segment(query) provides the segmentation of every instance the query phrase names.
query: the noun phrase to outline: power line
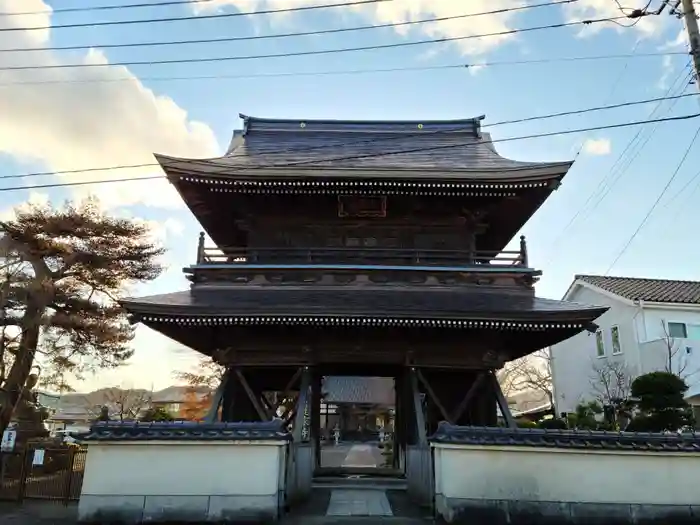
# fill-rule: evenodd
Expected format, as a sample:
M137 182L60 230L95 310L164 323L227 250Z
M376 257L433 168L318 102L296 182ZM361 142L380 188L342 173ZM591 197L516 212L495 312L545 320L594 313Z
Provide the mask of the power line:
M248 171L258 169L279 168L301 166L311 166L315 164L339 161L384 157L409 153L417 153L469 147L469 144L448 144L442 145L379 153L362 154L347 156L268 165L255 165L243 168L234 166L221 166L222 172L199 172L195 170L189 170L193 174L203 174L209 177L216 177L225 172L229 174L244 170ZM496 139L490 142L499 143L580 133L586 133L592 131L629 127L647 124L653 122L668 122L694 119L700 117L700 113L668 117L653 120L638 121L559 131ZM112 179L97 181L84 181L68 183L59 183L40 185L31 185L0 188L0 192L89 185L132 181L137 180L151 180L167 178L161 175L149 177ZM109 168L99 168L53 172L53 174L63 174L90 171L104 171L112 169L120 169L149 166L147 164L126 166L116 166ZM198 161L192 161L195 165Z
M498 9L489 11L456 15L371 25L287 33L263 35L182 40L163 40L159 41L106 44L76 45L23 48L16 48L0 49L1 52L55 51L78 50L84 50L96 48L107 49L164 46L235 42L284 38L300 37L363 31L410 26L456 20L481 16L501 14L516 11L574 3L579 0L557 0L550 2Z
M16 27L6 27L0 28L0 32L9 32L43 30L52 30L70 28L111 26L141 24L213 19L275 14L280 13L299 12L371 4L390 1L393 0L354 0L356 1L331 4L325 4L306 6L277 9L271 9L249 12L218 13L209 15L192 15L176 17L171 17L109 21L79 23L61 24L42 26Z
M242 75L224 75L160 76L155 77L139 76L137 80L143 82L182 81L209 80L235 80L265 78L303 77L394 73L457 69L462 69L519 65L530 65L556 63L643 58L684 55L689 53L677 51L679 52L657 52L630 54L620 54L547 58L539 59L510 60L475 63L471 64L467 63L430 66L400 67L372 69L337 70L300 72L265 73ZM1 82L0 86L25 85L63 84L80 84L126 82L133 82L135 77L125 77L121 78L95 78Z
M423 45L461 41L479 38L502 36L541 30L562 28L580 25L589 25L594 23L609 22L610 18L570 22L506 30L475 35L469 35L403 42L365 46L296 52L291 52L255 55L245 55L218 57L207 57L142 61L124 61L120 62L52 64L40 65L10 66L0 67L0 71L60 69L73 68L95 68L119 66L159 65L170 64L203 63L252 60L275 58L286 58L303 56L324 55L342 53L412 47Z
M590 214L605 198L624 173L631 165L637 154L628 156L630 160L623 168L619 169L622 165L626 154L638 144L643 148L656 130L655 127L644 142L637 142L644 130L642 126L627 144L611 168L609 172L589 195L584 203L577 211L554 241L552 251L554 252L556 248L569 230L577 221L582 216L587 212ZM682 92L686 88L681 84L681 92L677 95L671 97L671 93L675 88L679 80L683 78L683 73L691 63L689 61L686 66L680 70L677 77L668 89L666 93L648 115L647 119L652 119L657 112L661 109L662 105L665 100L672 100L676 101L683 97ZM672 109L673 105L667 108L666 115ZM587 209L590 203L593 203L593 207Z
M598 111L608 110L672 99L672 98L653 98L643 100L627 102L613 105L601 106L521 118L490 123L482 126L482 128L489 128L504 125L569 116ZM159 163L151 163L90 168L60 171L39 172L0 176L0 180L7 179L15 179L84 173L122 169L134 169L159 166ZM422 132L414 134L398 135L388 138L353 141L345 144L354 146L366 144L375 144L379 142L388 142L392 140L402 140L408 137L450 133L459 130L460 128L430 132ZM338 147L334 144L329 146L314 146L306 148L296 148L276 151L271 153L283 154L290 152L308 152ZM697 94L686 94L673 97L674 98L697 97ZM226 158L246 157L244 155L231 155Z
M177 5L194 5L214 2L217 0L170 0L161 2L152 2L129 4L115 4L99 6L81 7L61 8L39 11L11 12L0 12L0 16L15 16L38 15L47 14L47 15L79 12L117 10L140 8L146 8L161 7Z
M607 275L624 254L633 242L648 220L675 179L686 160L696 141L700 135L700 126L698 126L692 139L685 151L680 161L677 165L675 170L651 207L645 215L637 228L630 237L608 268L604 274Z

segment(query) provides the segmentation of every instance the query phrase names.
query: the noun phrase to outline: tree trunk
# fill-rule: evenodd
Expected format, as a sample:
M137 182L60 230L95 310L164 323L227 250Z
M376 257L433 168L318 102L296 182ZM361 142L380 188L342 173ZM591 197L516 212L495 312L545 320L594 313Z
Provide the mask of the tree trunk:
M39 339L41 319L43 310L29 303L23 317L26 322L21 337L17 355L10 370L5 383L5 389L8 395L8 402L3 404L0 410L0 436L5 432L10 423L22 391L30 374L34 361Z

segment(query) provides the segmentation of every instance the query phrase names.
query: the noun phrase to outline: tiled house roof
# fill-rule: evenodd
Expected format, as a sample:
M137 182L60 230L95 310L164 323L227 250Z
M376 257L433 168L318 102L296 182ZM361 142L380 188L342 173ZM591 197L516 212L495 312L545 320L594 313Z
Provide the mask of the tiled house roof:
M455 426L442 422L435 433L429 440L434 443L491 446L539 447L558 450L562 448L592 450L675 452L700 452L700 435L693 433L678 434L586 431L578 430L548 430L540 429Z
M626 277L615 277L588 275L577 275L574 279L590 284L606 291L627 299L655 302L694 304L700 304L700 281L689 281L654 279Z
M329 376L325 378L323 386L324 399L328 403L348 403L355 404L388 405L394 405L395 401L394 388L394 381L392 378L374 377L335 376Z

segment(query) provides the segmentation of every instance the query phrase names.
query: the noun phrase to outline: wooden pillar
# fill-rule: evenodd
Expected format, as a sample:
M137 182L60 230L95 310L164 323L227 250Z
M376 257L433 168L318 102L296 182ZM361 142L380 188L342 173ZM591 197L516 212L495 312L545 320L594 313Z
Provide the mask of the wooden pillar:
M212 404L208 412L204 418L204 422L211 423L219 421L219 410L222 406L224 396L227 386L231 379L232 369L228 368L224 373L221 381L216 390L212 399ZM222 408L222 417L224 411ZM223 416L221 419L224 420Z
M311 377L312 381L311 388L310 425L310 433L313 444L314 442L315 468L321 467L321 443L320 420L320 411L322 392L322 375L317 368L312 370Z

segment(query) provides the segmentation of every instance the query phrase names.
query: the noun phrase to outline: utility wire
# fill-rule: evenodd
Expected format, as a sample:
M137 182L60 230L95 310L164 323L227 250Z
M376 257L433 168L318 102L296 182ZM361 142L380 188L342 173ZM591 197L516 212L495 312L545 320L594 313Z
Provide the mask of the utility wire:
M212 75L176 76L162 76L150 77L146 76L115 78L89 78L73 79L0 82L0 86L26 85L63 84L80 84L126 82L137 80L143 82L183 81L200 80L235 80L265 78L303 77L346 75L379 74L389 73L410 72L491 67L518 65L528 65L575 62L643 58L682 55L687 55L687 52L657 52L630 54L595 55L589 56L557 57L538 59L510 60L475 63L450 64L431 66L400 67L371 69L337 70L301 72L290 72L231 75L216 74Z
M184 40L162 40L158 41L105 44L77 45L24 48L14 48L0 49L0 52L8 53L34 51L51 51L84 50L96 48L107 49L164 46L235 42L284 38L289 38L364 31L388 28L393 28L457 20L481 16L493 15L522 10L573 3L578 0L557 0L557 1L506 8L482 12L413 20L380 24L297 32L276 34Z
M644 128L639 129L628 146L618 158L607 177L607 186L601 187L602 193L597 195L597 199L586 213L592 214L605 199L616 185L630 168L660 127L656 123L646 137L639 139L645 130ZM682 76L683 68L681 71L681 83L676 91L677 95L672 98L668 97L672 101L665 110L663 114L668 115L675 106L681 96L687 87L687 81L693 73ZM664 105L662 100L654 108L648 118L654 117ZM668 93L674 90L677 80L672 86ZM625 152L629 153L625 159Z
M129 4L117 4L98 6L80 7L60 8L48 10L17 12L0 12L0 16L15 16L38 15L47 14L47 15L67 13L95 11L120 10L138 8L149 8L170 6L177 5L194 5L211 3L217 0L169 0L161 2L152 2Z
M397 42L386 44L296 52L291 52L255 55L245 55L218 57L205 57L178 59L92 63L78 63L35 65L10 66L0 67L0 71L60 69L73 68L95 68L119 66L157 65L170 64L203 63L237 61L277 58L286 58L304 56L324 55L353 52L411 47L432 44L454 42L480 38L501 36L581 25L589 25L595 23L610 22L612 18L604 18L591 20L568 22L478 34L403 42Z
M16 27L6 27L0 28L0 32L9 32L43 30L52 30L70 28L111 26L170 22L227 18L251 16L296 12L300 12L354 6L372 4L383 2L392 1L393 0L354 0L356 1L331 4L325 4L264 10L249 12L218 13L209 15L194 15L175 17L171 17L109 21L79 23L61 24L42 26Z
M522 123L526 122L580 114L597 111L616 109L623 107L651 103L662 99L654 98L650 99L628 102L607 106L601 106L563 112L553 113L510 120L495 122L483 125L482 129L504 125ZM133 169L159 166L158 162L106 167L99 167L71 170L39 172L0 176L0 180L7 179L15 179L84 173L122 169ZM451 133L463 129L457 127L446 131L424 132L413 134L403 134L388 138L353 141L344 145L356 146L366 144L375 144L379 142L388 142L392 140L404 140L409 137ZM301 148L293 148L271 152L270 154L279 154L317 151L337 147L337 144ZM227 159L246 157L245 155L234 155L226 156ZM696 97L696 94L679 95L679 98L690 97ZM216 157L208 160L216 160L222 157Z
M420 153L428 151L439 151L467 147L471 144L447 144L437 146L417 148L387 152L363 154L346 156L267 165L254 165L243 168L241 167L220 165L222 169L220 172L200 172L196 170L188 170L188 172L195 175L200 174L209 177L227 176L236 172L263 169L303 166L314 166L315 164L339 161L384 157L409 153ZM642 125L652 122L667 122L688 120L700 117L699 113L657 119L652 121L637 121L551 132L542 133L492 140L491 143L498 143L549 137L569 134L584 133L597 130L614 129ZM67 183L59 183L40 185L30 185L0 188L0 192L77 186L144 180L166 179L160 175L136 178L111 179L98 181L86 181ZM141 167L148 166L143 164L139 166L115 166L111 168L104 168L94 169L94 171L101 170ZM73 170L52 173L56 174L82 172L89 170ZM189 161L196 165L197 161ZM204 161L200 161L201 165L205 165Z
M685 151L675 170L651 207L645 215L637 228L633 233L605 272L607 276L615 265L625 253L647 222L676 177L686 160L695 143L700 135L700 126L698 126L692 139Z
M627 144L611 168L609 172L589 195L584 203L577 211L554 241L552 249L552 253L556 253L556 249L560 242L564 239L565 235L577 221L581 217L587 212L589 215L603 201L609 192L623 174L630 166L636 155L629 155L630 161L624 168L620 169L627 153L638 143L637 141L643 132L645 128L641 127ZM670 96L675 87L690 63L688 61L688 65L680 70L678 76L668 89L665 96L661 98L657 104L648 115L647 119L652 119L661 107L665 100L676 100L683 95ZM651 134L647 137L647 142L653 134L654 129ZM593 202L593 207L588 210L588 206ZM666 109L668 113L673 105ZM647 143L645 141L641 147Z

